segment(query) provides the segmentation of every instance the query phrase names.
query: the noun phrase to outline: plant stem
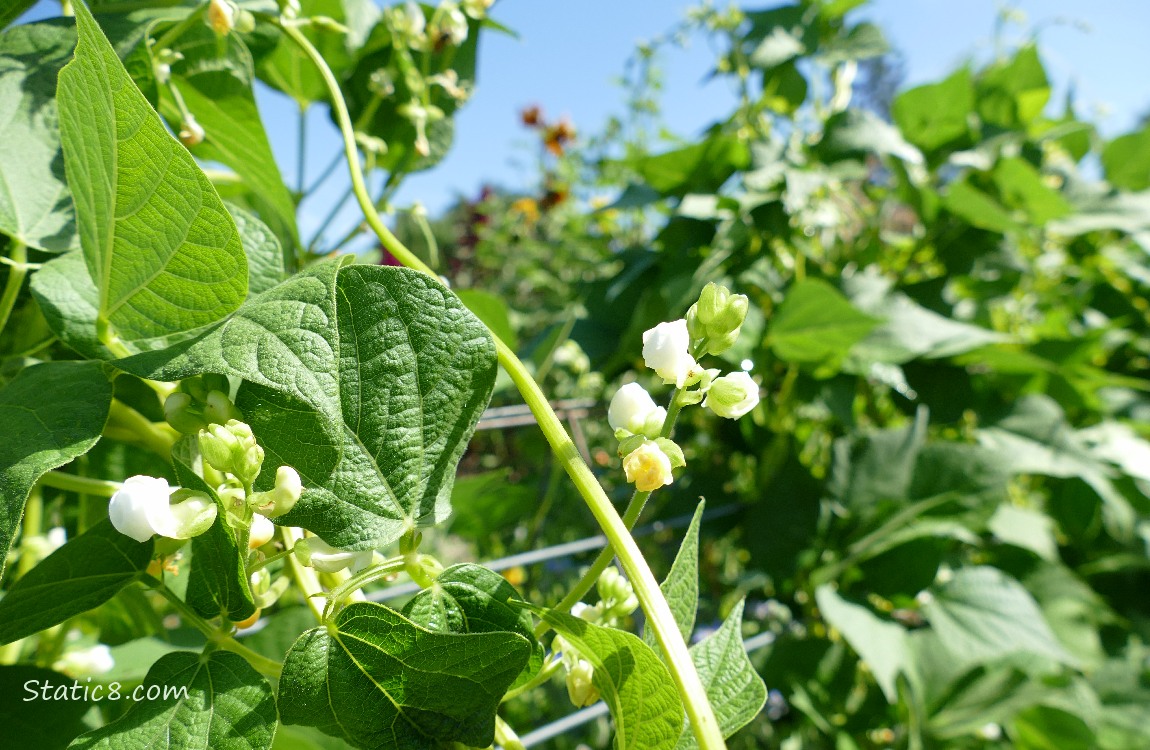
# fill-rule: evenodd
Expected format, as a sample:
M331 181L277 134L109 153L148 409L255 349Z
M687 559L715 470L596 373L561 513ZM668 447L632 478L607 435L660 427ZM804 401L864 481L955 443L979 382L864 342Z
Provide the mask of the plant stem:
M670 608L640 550L603 489L585 462L543 393L522 362L506 344L492 333L499 362L520 391L552 449L589 507L617 555L666 657L669 670L682 699L695 736L701 750L715 750L725 746L715 715ZM385 248L404 265L437 278L435 273L407 249L383 223L367 191L357 153L350 117L338 83L323 57L302 33L288 25L280 25L284 32L294 40L317 67L326 84L343 138L353 188L367 221Z
M28 271L26 264L27 258L27 249L25 244L17 240L11 240L9 271L4 290L0 298L0 333L5 328Z
M561 658L554 658L544 665L536 676L522 685L508 691L501 700L501 704L507 702L549 681L562 664Z
M506 750L526 750L517 734L507 722L501 716L496 716L495 739L496 743Z
M306 129L307 115L307 108L299 105L298 112L297 168L297 193L302 196L305 186Z
M208 7L208 3L205 2L196 8L183 19L166 32L152 45L152 49L157 51L169 48L180 36L197 23Z
M198 629L214 644L221 649L233 652L243 657L259 672L265 676L276 678L280 676L283 667L280 663L259 654L235 640L232 636L222 631L203 619L161 581L150 576L144 576L142 583L164 596L183 619L189 622Z
M603 572L610 564L616 554L613 546L609 543L599 554L577 582L554 608L565 613L589 591ZM634 527L652 493L648 492L634 491L621 519L628 530ZM680 397L681 389L676 389L672 394L669 404L668 411L660 436L666 438L670 438L676 421L683 407ZM541 636L548 628L542 622L536 629L537 636Z
M171 461L171 450L179 435L169 425L152 422L137 411L117 399L113 398L104 435L110 438L142 446L162 457L167 461Z
M56 470L52 470L42 475L38 481L40 485L73 492L109 498L122 487L121 483L117 482L84 477Z
M286 558L289 572L296 585L304 596L308 605L312 610L318 622L324 622L324 609L321 600L323 593L322 587L314 570L304 566L293 555ZM286 548L294 548L295 543L303 537L301 529L291 527L280 527L281 538Z
M22 543L40 534L42 529L43 505L43 499L39 486L34 486L25 504L22 528ZM38 562L30 552L30 547L24 546L17 565L16 578L21 578Z

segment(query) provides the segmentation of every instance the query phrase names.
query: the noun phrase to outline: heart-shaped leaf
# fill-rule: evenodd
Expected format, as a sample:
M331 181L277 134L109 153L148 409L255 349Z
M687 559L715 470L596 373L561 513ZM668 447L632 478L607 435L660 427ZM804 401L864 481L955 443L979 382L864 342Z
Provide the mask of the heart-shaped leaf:
M531 649L526 639L511 632L462 634L430 632L380 604L362 602L349 605L330 624L307 631L294 643L284 662L278 699L281 720L286 724L305 724L364 749L431 750L442 742L455 741L474 747L487 747L494 740L495 712L500 700L528 660Z

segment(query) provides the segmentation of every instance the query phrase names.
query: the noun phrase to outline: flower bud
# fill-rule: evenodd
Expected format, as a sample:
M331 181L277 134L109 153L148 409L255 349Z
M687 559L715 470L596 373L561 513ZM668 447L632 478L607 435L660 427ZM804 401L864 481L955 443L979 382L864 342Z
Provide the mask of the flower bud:
M190 394L176 390L165 399L164 407L165 420L176 430L185 434L194 434L207 427L208 423L202 414L202 410Z
M470 17L477 20L482 20L493 3L493 0L462 0L462 10Z
M263 450L258 444L248 424L230 418L225 424L212 424L198 433L200 450L206 462L219 471L232 474L246 485L250 484L260 472L264 456Z
M759 387L747 372L737 371L716 379L712 383L703 405L721 417L736 419L741 417L753 409L759 402Z
M235 26L236 7L226 0L210 0L207 11L206 18L207 24L217 36L226 36Z
M168 506L168 513L162 514L153 520L155 530L160 536L172 539L183 540L205 533L214 523L218 512L217 504L208 496L184 490L176 494L177 499L183 494L187 496L177 502Z
M688 328L692 339L704 339L707 343L707 353L717 354L727 350L735 343L749 308L749 299L743 294L732 294L726 287L711 282L704 287L696 304L692 306L687 315Z
M276 529L275 525L264 516L257 514L253 516L249 532L249 540L248 545L250 550L254 550L270 542L274 535Z
M681 388L700 368L690 353L690 337L685 319L676 321L661 323L643 334L643 356L646 366L653 370L668 384L672 383Z
M255 30L255 18L251 12L243 9L239 9L235 17L234 30L239 33L244 34L248 34Z
M469 29L467 18L455 3L444 3L437 13L438 18L435 27L430 30L430 36L436 41L437 47L442 44L449 44L454 47L461 45L467 38Z
M75 679L104 674L114 669L115 663L108 646L104 644L97 644L89 648L66 651L52 666L53 669Z
M594 668L586 659L579 659L567 669L566 682L569 698L574 706L581 708L590 705L600 700L600 691L593 685Z
M627 383L615 393L608 410L608 421L613 430L626 430L632 433L654 436L659 434L667 415L665 408L657 406L649 394L637 383Z
M189 148L198 145L203 142L206 134L202 126L197 122L193 116L189 114L181 125L181 129L178 133L178 138L182 144Z
M282 466L277 469L275 486L271 491L254 493L248 498L249 505L258 513L269 518L273 518L283 515L292 509L302 494L303 489L301 479L295 469L289 466Z
M318 537L310 537L306 539L297 541L294 546L294 555L303 565L311 567L320 572L333 573L349 567L356 571L370 564L374 554L373 550L359 551L348 551L333 547Z
M623 465L627 481L635 484L637 490L648 492L673 483L672 466L669 458L655 442L645 442L624 458Z
M614 618L620 618L630 614L638 607L638 601L629 582L613 565L603 571L596 584L601 600L600 607L605 610L608 615Z
M205 405L203 410L204 418L210 423L225 424L230 420L242 421L243 415L222 390L211 390L206 394Z
M271 574L267 567L263 567L251 574L249 580L250 589L253 596L261 596L269 591L271 584Z

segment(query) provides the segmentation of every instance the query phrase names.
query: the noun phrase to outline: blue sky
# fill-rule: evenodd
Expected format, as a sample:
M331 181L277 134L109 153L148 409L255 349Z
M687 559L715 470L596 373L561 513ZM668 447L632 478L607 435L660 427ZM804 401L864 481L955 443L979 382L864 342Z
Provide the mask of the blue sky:
M518 124L519 109L537 103L550 115L567 114L583 132L595 132L612 113L622 112L623 94L616 82L637 42L651 39L673 27L693 3L682 0L498 0L491 15L518 33L518 39L491 32L481 42L477 88L471 102L457 115L457 140L449 157L433 171L411 177L397 197L397 206L420 200L434 213L450 204L456 195L475 196L484 182L524 188L532 177L527 135ZM1043 59L1056 86L1055 100L1059 107L1069 86L1074 89L1080 113L1096 120L1107 137L1128 131L1150 107L1150 87L1146 83L1150 52L1145 35L1150 26L1150 3L1139 0L1021 0L1011 5L1027 16L1024 24L1007 25L1003 39L1008 46L1038 32ZM875 0L854 13L855 18L876 21L903 57L907 86L940 79L966 58L984 61L993 56L995 20L1003 3L998 0ZM687 49L669 49L661 60L666 84L662 103L668 128L687 138L730 111L731 93L721 82L703 83L716 56L703 40L694 40ZM259 96L264 119L286 178L294 185L297 116L293 103L266 91ZM316 176L338 148L326 110L314 107L308 120L308 174ZM306 239L348 185L342 174L332 178L316 196L301 206L300 224ZM350 205L331 233L341 235L356 218ZM37 16L56 14L57 3L44 0L32 12Z

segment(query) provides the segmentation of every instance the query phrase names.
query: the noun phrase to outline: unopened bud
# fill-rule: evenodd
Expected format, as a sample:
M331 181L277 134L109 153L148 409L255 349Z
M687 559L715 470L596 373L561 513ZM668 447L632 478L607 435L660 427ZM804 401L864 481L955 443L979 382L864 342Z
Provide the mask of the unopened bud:
M224 424L212 424L198 433L200 450L206 462L219 471L232 474L246 485L250 485L261 470L264 454L263 450L258 444L249 425L232 418Z
M333 573L352 566L355 571L370 564L374 554L372 550L360 551L351 551L335 548L317 537L310 537L306 539L297 541L294 546L294 555L299 562L320 572Z
M704 287L696 304L691 307L686 318L692 340L705 339L707 343L707 353L717 354L727 350L735 343L749 308L749 299L743 294L733 294L725 287L711 282Z
M259 596L266 593L270 589L271 581L271 573L265 566L251 574L249 582L251 591L254 596Z
M243 9L239 9L235 17L234 30L239 33L244 34L251 33L255 28L255 19L252 13Z
M739 371L715 379L707 393L703 405L721 417L736 419L741 417L753 409L759 402L759 387L747 372Z
M604 570L597 581L597 587L601 600L601 606L608 615L618 618L628 615L638 607L638 602L631 585L613 565Z
M258 513L269 518L274 518L282 515L290 511L302 495L303 487L298 472L290 466L280 466L276 473L276 482L274 487L271 491L253 493L248 499L249 505Z
M226 36L235 26L236 7L227 0L210 0L207 11L206 20L208 25L217 36Z
M172 393L165 399L164 408L165 420L176 430L185 434L195 434L207 427L208 423L202 414L202 410L189 393L177 391Z
M205 137L205 132L202 126L197 122L193 116L189 114L182 124L178 136L181 143L187 147L193 147L202 143Z
M250 550L254 550L270 542L274 536L276 527L266 517L257 514L252 517L248 540L248 545Z
M600 690L593 684L594 670L593 666L586 659L579 659L567 669L566 682L569 698L574 706L582 708L588 706L600 700Z
M231 420L242 421L243 415L222 390L212 390L207 394L205 407L203 411L205 419L209 422L222 425Z

